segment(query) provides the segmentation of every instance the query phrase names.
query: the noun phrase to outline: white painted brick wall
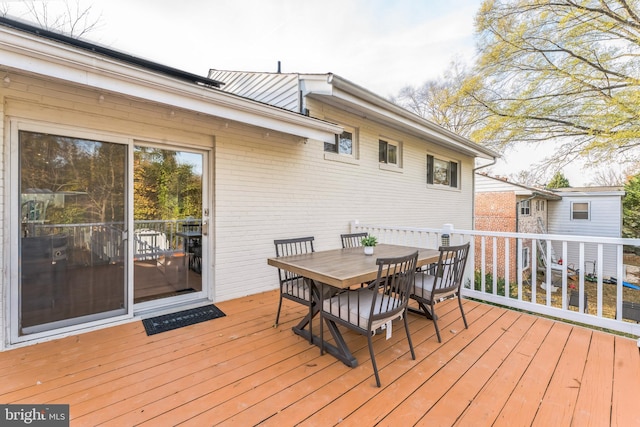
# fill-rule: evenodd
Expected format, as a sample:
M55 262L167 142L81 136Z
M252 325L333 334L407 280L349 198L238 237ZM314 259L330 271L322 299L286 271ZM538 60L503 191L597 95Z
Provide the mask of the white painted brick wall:
M359 161L355 164L326 160L322 142L310 140L304 143L297 137L177 110L171 115L172 107L148 104L107 94L99 101L100 93L83 88L50 83L38 79L16 75L12 77L11 87L3 90L7 95L3 117L9 116L94 131L98 135L116 135L142 141L178 143L213 148L214 164L210 182L213 206L211 235L214 249L209 265L213 298L220 301L277 288L276 269L267 265L267 258L274 255L273 239L310 235L315 236L316 250L340 247L339 233L349 232L349 222L355 219L371 224L424 227L439 227L445 223L453 223L456 228L472 229L472 177L473 159L402 133L322 105L313 105L312 117L336 117L359 129ZM460 191L432 189L426 186L426 153L452 158L460 162L462 174ZM403 143L403 165L401 173L382 170L378 162L378 139L383 136ZM2 276L0 326L3 332L2 343L6 340L5 310L8 285L6 272ZM6 260L5 254L7 225L2 216L2 259ZM9 147L3 130L3 147ZM3 179L0 188L5 196ZM3 167L7 160L3 154Z

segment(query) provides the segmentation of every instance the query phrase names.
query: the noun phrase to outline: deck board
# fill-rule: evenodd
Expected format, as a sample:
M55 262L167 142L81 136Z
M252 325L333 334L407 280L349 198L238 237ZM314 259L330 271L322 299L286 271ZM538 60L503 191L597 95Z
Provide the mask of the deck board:
M532 325L524 334L513 350L505 356L500 367L496 369L491 378L485 383L483 388L473 400L468 407L457 421L455 425L462 426L492 425L508 399L532 360L541 344L551 329L552 322L537 321L533 316L523 316L531 321Z
M304 315L307 308L285 301L279 328L272 327L277 305L276 291L217 304L228 316L148 337L139 321L0 353L0 403L69 403L72 426L258 425L271 426L296 425L455 425L464 426L503 425L640 425L640 417L636 407L640 389L640 353L634 340L472 301L463 301L470 329L464 328L456 302L444 302L438 306L443 342L438 344L432 322L420 316L409 314L410 329L417 359L412 361L402 323L395 325L390 341L379 335L373 338L382 387L376 387L365 337L348 332L344 336L358 361L357 368L348 367L291 332L291 327Z

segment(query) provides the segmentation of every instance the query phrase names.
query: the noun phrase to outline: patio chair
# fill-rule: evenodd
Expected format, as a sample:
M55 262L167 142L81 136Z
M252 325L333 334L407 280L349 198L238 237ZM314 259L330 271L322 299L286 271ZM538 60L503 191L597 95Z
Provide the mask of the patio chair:
M437 336L439 342L441 342L441 336L437 321L438 317L435 312L435 306L437 303L450 298L457 298L465 327L469 329L462 305L460 290L470 246L471 244L467 243L462 245L457 246L439 247L440 254L439 259L435 269L435 274L431 274L424 272L420 272L416 274L414 287L410 297L418 303L419 310L410 310L412 311L424 314L427 318L433 320Z
M412 254L402 257L377 259L378 271L376 280L368 287L355 290L346 290L324 300L320 311L321 325L323 319L345 327L363 335L367 336L369 349L377 386L381 386L374 353L372 337L377 331L385 330L388 339L391 335L392 321L401 317L404 321L404 325L412 357L415 361L415 354L410 335L406 313L410 290L413 283L418 255L417 251ZM324 352L323 326L321 327L320 338L322 355Z
M313 300L310 287L304 278L295 273L289 271L278 269L280 292L279 303L274 327L278 327L283 298L302 304L308 307L309 311L309 320L312 316L313 304ZM275 249L277 257L309 253L314 251L313 242L315 237L304 237L298 238L274 240ZM311 330L311 321L309 325Z
M358 247L362 246L361 241L363 237L368 237L368 232L360 232L362 233L341 234L342 248Z

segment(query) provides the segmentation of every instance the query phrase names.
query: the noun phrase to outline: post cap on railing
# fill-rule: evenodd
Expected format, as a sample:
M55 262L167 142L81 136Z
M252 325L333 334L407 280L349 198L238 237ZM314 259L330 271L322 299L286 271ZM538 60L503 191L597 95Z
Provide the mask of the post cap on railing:
M450 237L453 232L453 224L444 224L442 230L441 238L441 242L442 246L449 246L450 244Z

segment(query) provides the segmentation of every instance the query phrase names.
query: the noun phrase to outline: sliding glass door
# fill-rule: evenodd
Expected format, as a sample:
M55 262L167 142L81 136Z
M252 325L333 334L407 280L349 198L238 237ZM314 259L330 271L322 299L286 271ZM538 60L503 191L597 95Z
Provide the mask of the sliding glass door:
M126 220L127 145L33 131L21 130L18 134L19 179L18 204L20 219L17 297L17 335L22 336L120 315L127 313L126 250L125 237Z
M62 329L70 330L79 325L96 324L116 318L206 297L203 286L206 275L208 211L203 188L206 178L207 152L135 143L130 139L112 137L105 141L88 132L60 130L54 132L47 126L24 124L13 128L11 153L12 191L11 246L18 249L10 252L11 279L10 312L12 341L19 342L53 334Z
M192 297L203 290L203 261L206 257L206 217L203 225L203 189L204 153L200 152L136 145L134 149L134 201L133 205L134 227L134 304L161 305L170 300Z

